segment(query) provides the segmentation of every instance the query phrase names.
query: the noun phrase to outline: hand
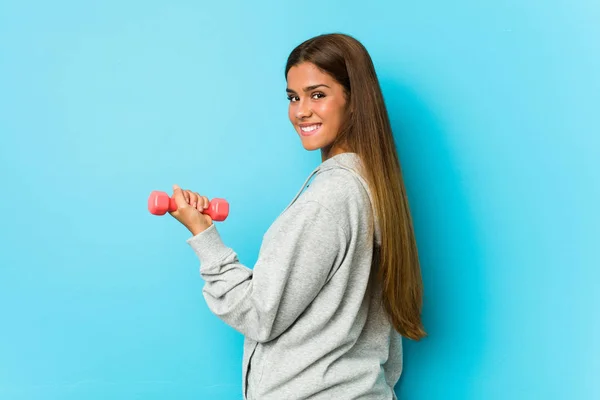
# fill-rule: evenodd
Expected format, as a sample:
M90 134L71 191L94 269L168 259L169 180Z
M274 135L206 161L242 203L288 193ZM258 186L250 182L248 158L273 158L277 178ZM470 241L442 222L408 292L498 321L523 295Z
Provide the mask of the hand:
M194 236L208 228L212 225L212 219L208 214L204 214L201 212L208 207L209 202L208 198L190 190L182 190L176 183L173 187L173 193L172 198L174 198L177 205L177 210L169 213L186 227Z

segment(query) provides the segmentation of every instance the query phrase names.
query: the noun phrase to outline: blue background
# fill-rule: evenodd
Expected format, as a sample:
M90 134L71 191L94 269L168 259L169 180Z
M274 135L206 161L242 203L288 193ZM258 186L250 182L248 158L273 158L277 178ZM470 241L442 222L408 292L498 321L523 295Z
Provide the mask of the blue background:
M426 290L424 320L430 337L420 342L405 341L405 371L395 390L402 399L600 399L599 245L600 155L600 7L596 1L467 1L375 2L341 1L130 2L2 1L0 9L0 399L240 399L243 337L211 314L203 300L197 260L185 242L189 232L169 216L150 216L145 205L150 190L170 191L172 183L231 201L231 217L218 225L224 240L249 267L256 261L262 235L320 160L320 153L304 151L288 120L283 71L287 55L298 43L314 35L338 31L354 35L368 47L376 66L394 127L412 209Z

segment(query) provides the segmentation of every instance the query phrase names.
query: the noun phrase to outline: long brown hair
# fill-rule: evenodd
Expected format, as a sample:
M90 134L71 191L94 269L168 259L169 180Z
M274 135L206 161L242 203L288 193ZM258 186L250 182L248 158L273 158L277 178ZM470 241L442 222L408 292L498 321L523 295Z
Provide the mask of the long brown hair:
M360 156L364 167L363 171L373 199L376 216L380 225L381 238L378 276L382 289L382 299L388 318L394 327L401 335L416 341L426 336L421 317L423 298L423 286L413 225L399 160L389 118L373 63L365 47L356 39L348 35L336 33L316 36L298 45L289 55L285 71L286 80L290 68L303 62L310 62L332 77L345 88L347 103L344 125L330 148L339 146Z

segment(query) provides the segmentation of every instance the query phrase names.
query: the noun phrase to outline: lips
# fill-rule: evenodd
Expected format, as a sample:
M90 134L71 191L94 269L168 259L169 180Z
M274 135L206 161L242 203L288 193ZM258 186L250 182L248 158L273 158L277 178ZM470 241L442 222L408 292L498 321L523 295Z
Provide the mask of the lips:
M304 136L311 136L315 134L320 131L322 124L320 123L317 123L313 124L305 124L299 125L301 135Z

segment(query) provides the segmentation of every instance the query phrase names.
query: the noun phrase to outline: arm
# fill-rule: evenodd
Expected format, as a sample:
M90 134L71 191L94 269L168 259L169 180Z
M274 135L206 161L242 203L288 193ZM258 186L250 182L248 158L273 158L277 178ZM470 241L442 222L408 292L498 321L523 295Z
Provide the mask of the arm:
M314 201L297 202L282 214L265 235L260 250L257 262L252 270L240 264L236 252L224 245L214 225L188 240L200 260L200 273L205 282L203 293L209 308L226 323L253 340L263 342L274 339L290 327L317 295L325 283L331 271L342 262L346 250L347 240L345 232L331 212L319 203Z

